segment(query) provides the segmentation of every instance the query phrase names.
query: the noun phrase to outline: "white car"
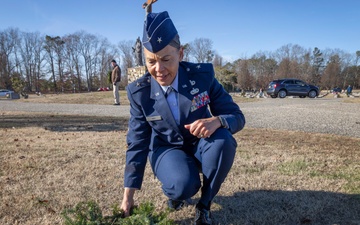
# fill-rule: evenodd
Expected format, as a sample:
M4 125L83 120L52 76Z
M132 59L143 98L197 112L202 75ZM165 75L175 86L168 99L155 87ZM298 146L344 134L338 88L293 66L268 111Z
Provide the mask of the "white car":
M13 93L15 92L10 90L4 89L0 89L0 98L10 98Z

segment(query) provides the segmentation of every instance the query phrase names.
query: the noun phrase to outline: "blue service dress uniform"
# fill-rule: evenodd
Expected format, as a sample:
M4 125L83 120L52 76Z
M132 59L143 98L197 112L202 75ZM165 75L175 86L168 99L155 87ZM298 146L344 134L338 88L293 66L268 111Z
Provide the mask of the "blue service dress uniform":
M180 62L178 73L178 100L180 120L179 124L176 123L160 85L147 73L136 81L128 85L127 90L130 106L130 117L127 138L126 164L124 178L124 187L140 189L143 181L145 166L148 158L155 176L160 180L165 195L174 200L185 200L196 194L201 187L202 194L200 201L205 205L209 205L214 197L218 192L232 165L236 150L237 144L232 134L241 130L245 124L245 118L238 105L232 101L231 97L218 82L215 78L212 64L201 63L197 64L185 62ZM192 135L184 126L202 118L208 118L212 116L220 116L226 120L229 128L219 128L208 138L199 138ZM203 174L203 183L201 184L199 171Z

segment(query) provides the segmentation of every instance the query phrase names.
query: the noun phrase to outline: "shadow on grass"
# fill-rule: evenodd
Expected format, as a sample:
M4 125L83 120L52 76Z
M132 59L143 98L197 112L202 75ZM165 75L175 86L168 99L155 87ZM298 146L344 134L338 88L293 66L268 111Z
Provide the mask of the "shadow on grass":
M360 224L360 194L354 195L320 191L279 191L257 190L255 191L239 192L230 197L218 196L214 199L214 203L220 205L221 209L212 211L212 215L214 224L240 224L285 225L309 224L313 225L336 224L356 225ZM180 224L192 223L190 221L182 221Z
M83 116L69 115L32 114L30 115L2 115L0 118L0 129L5 128L9 128L38 127L42 127L47 130L59 132L93 131L103 132L112 131L126 131L128 128L128 118L110 117Z

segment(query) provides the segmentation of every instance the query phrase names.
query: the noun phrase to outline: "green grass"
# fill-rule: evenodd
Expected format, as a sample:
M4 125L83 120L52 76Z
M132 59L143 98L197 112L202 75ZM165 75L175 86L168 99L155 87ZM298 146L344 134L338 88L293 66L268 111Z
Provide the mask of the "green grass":
M307 162L304 160L293 160L295 161L285 162L283 163L278 166L278 170L281 174L286 175L291 175L291 176L300 174L306 172L306 171L311 164Z
M67 209L62 212L63 217L65 221L65 225L172 225L175 223L173 221L167 218L169 212L155 212L155 207L152 203L146 202L141 204L137 207L133 208L131 216L124 218L124 215L117 205L113 206L112 215L104 217L101 209L98 204L94 201L89 201L87 202L81 202L77 204L74 208Z

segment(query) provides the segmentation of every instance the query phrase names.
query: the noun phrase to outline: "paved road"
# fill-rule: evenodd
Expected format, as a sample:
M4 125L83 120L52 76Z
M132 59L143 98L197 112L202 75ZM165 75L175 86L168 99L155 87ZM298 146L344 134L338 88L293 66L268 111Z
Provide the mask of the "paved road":
M347 103L343 103L341 99L311 99L288 98L284 99L262 99L261 101L239 104L245 116L247 122L246 126L256 128L265 128L285 130L294 130L318 133L328 133L348 136L360 138L360 104ZM0 111L48 112L52 113L63 114L91 115L104 116L129 116L129 105L122 106L102 105L72 104L57 104L35 103L25 103L14 101L0 100Z

